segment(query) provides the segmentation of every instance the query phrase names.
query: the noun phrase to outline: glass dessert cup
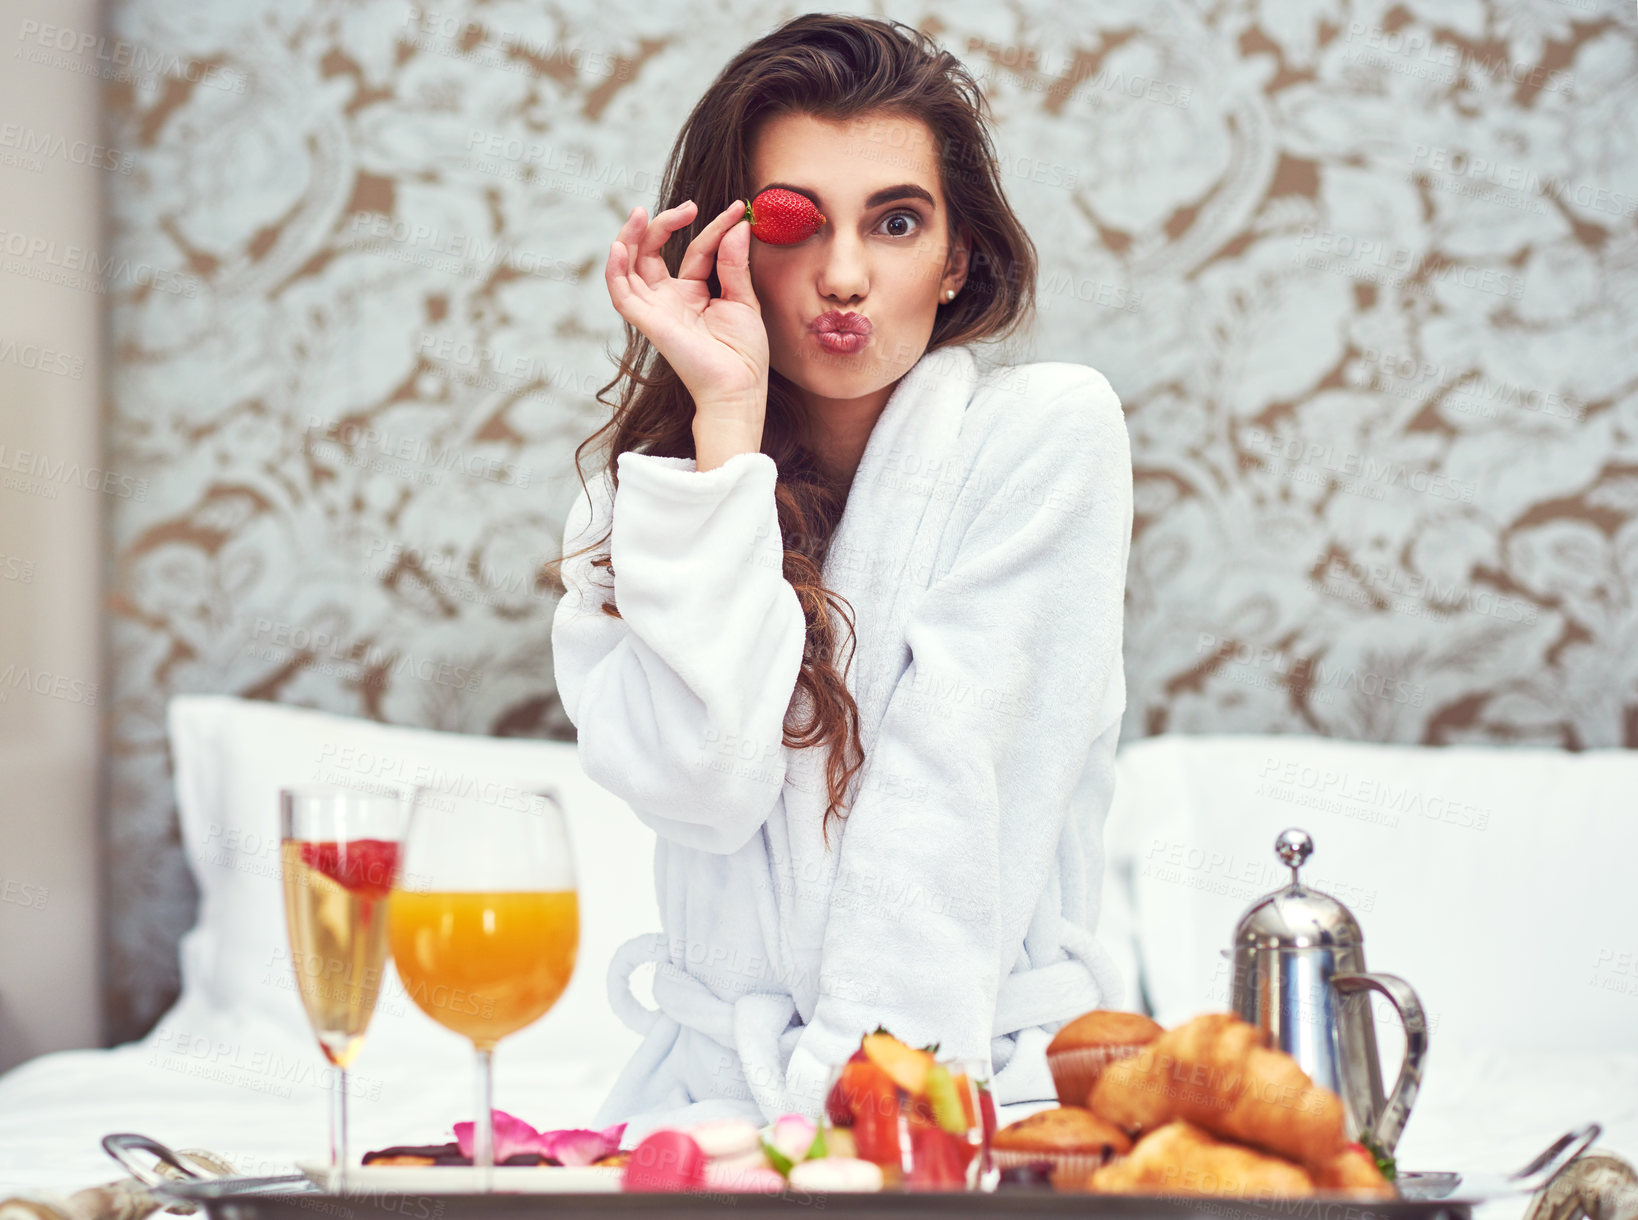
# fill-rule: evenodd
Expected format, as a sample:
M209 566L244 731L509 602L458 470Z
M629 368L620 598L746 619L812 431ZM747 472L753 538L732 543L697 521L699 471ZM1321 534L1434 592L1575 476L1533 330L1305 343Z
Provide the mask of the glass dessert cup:
M986 1063L957 1057L936 1058L928 1050L910 1053L928 1056L925 1065L906 1055L885 1070L862 1050L830 1073L826 1089L827 1104L821 1120L828 1154L857 1156L881 1167L884 1190L921 1191L994 1191L1000 1179L991 1155L989 1142L997 1126Z

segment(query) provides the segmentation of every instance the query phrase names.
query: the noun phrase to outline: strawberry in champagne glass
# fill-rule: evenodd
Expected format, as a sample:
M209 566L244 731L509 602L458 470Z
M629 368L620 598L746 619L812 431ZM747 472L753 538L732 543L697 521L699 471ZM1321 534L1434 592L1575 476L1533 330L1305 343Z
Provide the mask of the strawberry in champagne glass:
M407 813L400 797L330 786L280 790L281 860L287 926L298 992L322 1051L337 1072L331 1103L331 1191L344 1190L347 1164L347 1070L356 1058L375 1008L388 952L386 902L397 876L399 845Z

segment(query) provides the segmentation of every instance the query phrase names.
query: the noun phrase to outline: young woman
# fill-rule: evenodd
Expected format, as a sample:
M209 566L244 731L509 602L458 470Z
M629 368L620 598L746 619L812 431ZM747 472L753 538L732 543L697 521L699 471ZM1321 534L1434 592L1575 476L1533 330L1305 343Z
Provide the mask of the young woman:
M1130 451L1119 401L1102 374L1080 364L1047 362L980 372L972 344L1010 333L1033 307L1034 250L1004 198L977 87L956 59L901 23L814 13L793 20L738 53L691 112L671 153L654 217L635 207L609 249L605 280L628 339L612 421L607 462L568 518L553 642L557 686L586 770L659 834L654 867L664 931L623 945L609 971L611 1003L643 1040L595 1121L628 1121L627 1138L724 1115L819 1114L828 1074L876 1027L990 1067L1003 1121L1054 1098L1044 1045L1068 1018L1123 1001L1121 979L1094 936L1103 868L1101 841L1125 696L1120 633L1132 515ZM750 235L745 203L773 183L809 197L824 221L794 244L768 244ZM636 1001L628 977L652 960L655 1009Z

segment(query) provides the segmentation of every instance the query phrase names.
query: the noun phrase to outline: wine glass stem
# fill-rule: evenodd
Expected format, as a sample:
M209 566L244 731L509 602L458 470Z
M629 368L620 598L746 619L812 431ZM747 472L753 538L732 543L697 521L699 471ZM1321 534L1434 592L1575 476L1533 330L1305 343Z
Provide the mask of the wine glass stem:
M490 1173L494 1163L492 1102L492 1047L477 1046L476 1050L477 1066L477 1088L474 1136L474 1165L482 1170L482 1189L488 1190L492 1181Z
M340 1194L345 1190L348 1159L347 1122L347 1070L338 1066L332 1092L331 1107L331 1174L330 1193Z

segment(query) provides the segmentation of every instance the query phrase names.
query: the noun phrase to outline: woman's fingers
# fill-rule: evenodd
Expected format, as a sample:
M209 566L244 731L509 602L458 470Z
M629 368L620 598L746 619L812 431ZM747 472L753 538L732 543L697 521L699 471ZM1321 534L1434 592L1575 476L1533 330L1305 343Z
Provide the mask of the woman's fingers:
M606 277L611 299L620 315L639 330L664 352L668 351L679 335L675 321L661 304L653 289L631 272L628 248L620 241L611 242Z
M760 312L759 304L754 291L748 265L748 256L751 226L747 223L730 227L717 248L717 270L723 300L740 303Z
M744 216L745 206L743 200L735 200L714 218L690 243L679 265L678 278L706 281L716 260L717 246L724 233L729 232L734 224Z
M631 247L618 238L611 243L605 269L605 278L611 300L622 317L646 331L646 327L640 323L638 315L647 315L651 302L651 291L641 278L631 274Z
M692 221L696 207L691 199L676 206L657 213L648 224L637 245L634 266L644 281L652 285L663 281L670 273L659 253L673 233Z
M653 327L662 324L662 296L656 291L671 278L660 253L669 237L692 220L696 205L689 199L648 219L641 206L634 207L610 247L604 274L612 302L623 317L654 338ZM750 236L743 200L735 200L718 214L691 240L682 258L677 279L706 283L713 267L717 271L723 298L760 310L751 281L748 263Z

